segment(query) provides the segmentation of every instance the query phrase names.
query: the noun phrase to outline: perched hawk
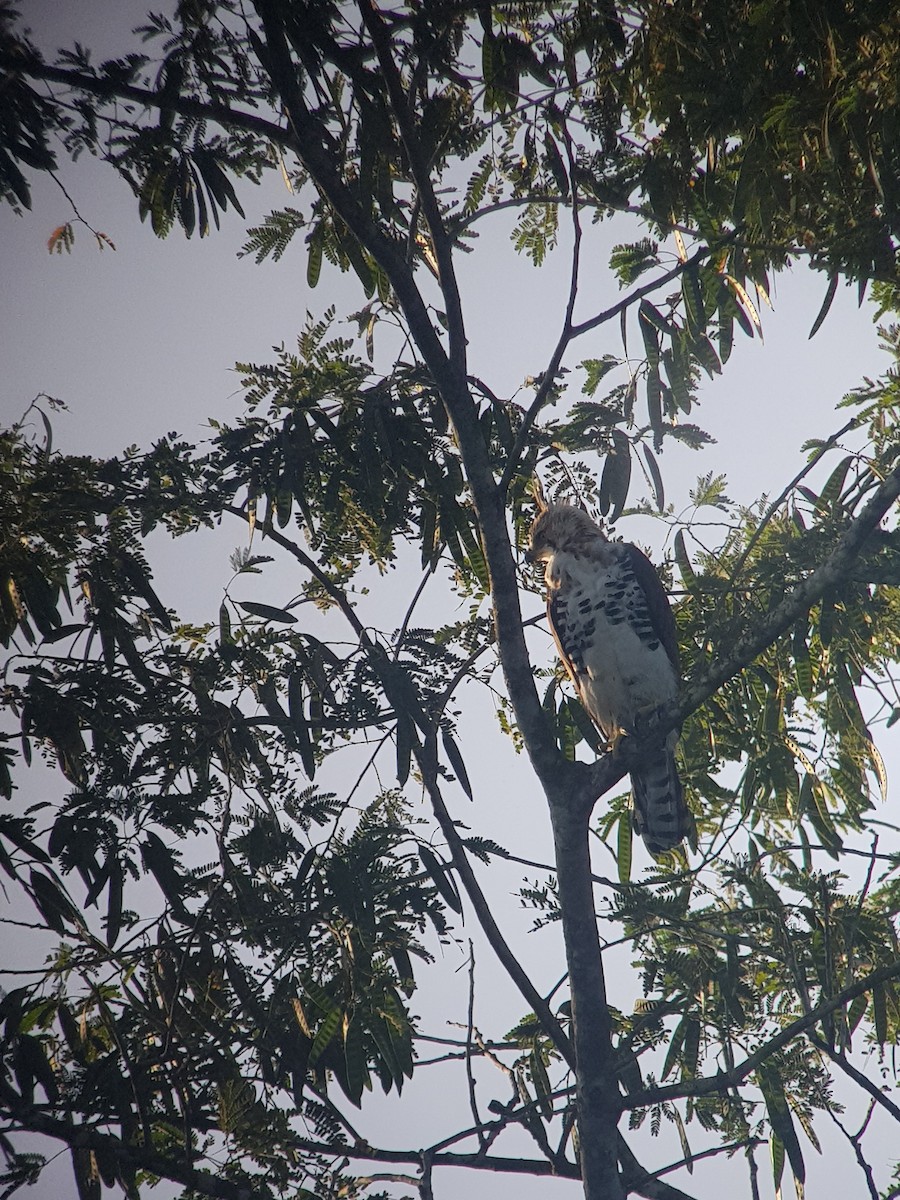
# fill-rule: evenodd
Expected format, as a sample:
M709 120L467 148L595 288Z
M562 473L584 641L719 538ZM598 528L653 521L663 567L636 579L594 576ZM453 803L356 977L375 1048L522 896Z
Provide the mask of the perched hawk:
M533 525L528 561L545 563L550 626L562 660L574 684L580 701L601 732L614 744L622 732L636 733L640 720L676 698L680 674L675 625L666 594L650 561L634 545L610 542L585 512L567 504L552 504L541 513ZM661 746L648 751L645 760L631 774L635 806L634 824L652 855L678 846L692 826L673 756L679 733L673 729Z

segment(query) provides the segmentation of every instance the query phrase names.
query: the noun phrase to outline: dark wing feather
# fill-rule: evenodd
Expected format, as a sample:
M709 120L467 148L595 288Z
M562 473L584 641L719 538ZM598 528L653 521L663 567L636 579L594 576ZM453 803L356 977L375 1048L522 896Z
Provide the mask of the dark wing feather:
M630 567L644 594L648 614L653 630L666 652L678 677L680 678L680 662L675 621L666 592L653 565L647 557L634 545L628 544L625 548L627 552Z
M547 605L548 621L559 656L573 684L580 703L602 734L608 738L614 734L614 727L608 728L594 708L584 691L583 681L585 676L585 667L581 658L585 648L579 644L578 634L567 628L565 587L549 592Z
M565 611L560 590L554 590L549 593L547 603L548 622L560 658L576 688L578 687L578 670L567 648L565 617Z

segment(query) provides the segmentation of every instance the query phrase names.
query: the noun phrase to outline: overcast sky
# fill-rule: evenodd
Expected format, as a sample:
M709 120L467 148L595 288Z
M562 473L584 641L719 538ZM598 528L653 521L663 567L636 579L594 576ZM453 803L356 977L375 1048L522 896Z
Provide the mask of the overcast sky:
M293 342L309 309L319 315L330 303L346 314L362 304L354 280L326 266L316 292L307 288L302 240L276 265L237 258L246 224L229 212L221 233L186 241L178 228L163 242L138 222L133 198L103 165L87 159L63 168L61 178L84 218L116 244L101 253L87 229L78 226L72 255L48 255L50 232L73 216L70 202L50 178L35 179L33 210L21 218L0 210L0 248L5 294L0 347L4 367L0 411L4 423L14 421L40 392L62 399L70 411L53 417L57 448L105 456L176 430L192 440L208 436L207 418L233 418L242 408L234 361L269 361L274 345ZM748 502L763 492L777 493L801 463L800 444L810 436L826 436L843 422L833 409L843 393L884 368L869 307L857 308L855 290L840 289L831 313L815 340L806 338L825 293L826 280L799 267L778 277L773 293L774 313L764 312L765 343L738 337L724 376L705 389L697 421L716 437L717 445L700 456L679 446L666 450L662 463L668 494L679 508L698 473L725 472L732 497ZM460 264L473 370L502 395L509 395L529 376L541 372L557 336L567 281L564 257L540 273L514 254L502 217L483 224L475 252ZM547 859L550 854L546 816L526 772L512 759L476 761L469 761L478 796L491 807L479 814L478 831L502 841L513 816L520 854ZM211 618L228 577L227 553L240 538L234 532L175 547L156 540L153 563L164 596L193 621ZM98 58L127 49L128 5L95 1L66 4L31 0L23 9L45 48L74 41L99 45ZM535 964L543 985L562 962L555 929L525 939L527 921L510 895L523 875L518 868L498 875L497 907L519 928L521 953ZM599 234L583 274L581 318L613 302L619 294L606 266L609 246L625 234L619 229ZM469 1196L574 1196L573 1185L473 1177L463 1183ZM274 172L259 189L248 185L239 192L250 223L290 200ZM462 952L452 950L438 987L463 1020L465 987ZM617 323L584 339L569 362L621 351ZM522 1008L503 979L478 999L485 1019ZM406 1144L391 1102L365 1126L389 1143ZM838 1193L832 1158L824 1181L810 1152L810 1196ZM891 774L900 764L895 731L880 741ZM443 1174L435 1191L440 1200L456 1195L463 1177ZM435 1086L424 1079L413 1086L423 1112L430 1108ZM704 1185L683 1184L704 1198L715 1196L711 1174ZM842 1180L858 1189L858 1169L847 1164ZM51 1200L43 1184L28 1193L29 1200ZM651 540L645 522L638 533L622 533Z

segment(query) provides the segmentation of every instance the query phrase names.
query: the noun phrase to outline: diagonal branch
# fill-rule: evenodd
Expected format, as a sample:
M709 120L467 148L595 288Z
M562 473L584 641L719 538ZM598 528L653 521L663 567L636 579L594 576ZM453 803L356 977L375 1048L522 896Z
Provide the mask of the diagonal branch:
M683 718L698 707L725 682L750 663L816 603L825 592L843 582L850 573L868 538L900 495L900 466L887 475L859 514L849 525L831 553L819 567L801 583L756 627L739 639L730 655L710 668L703 676L688 688L679 705L679 717Z
M630 292L613 306L574 326L571 331L571 338L574 339L608 322L625 311L637 301L661 288L710 256L715 251L707 247L698 250L685 262L680 261L668 271ZM720 249L720 243L715 249Z
M481 927L494 953L540 1021L541 1025L569 1066L575 1070L575 1054L571 1043L547 1002L534 986L504 938L492 915L491 908L478 883L461 838L447 809L437 783L436 771L426 769L426 764L420 761L424 782L436 817L450 849L454 865L472 904Z
M578 803L590 806L621 779L642 756L647 745L651 745L697 709L726 682L747 666L817 602L826 591L837 586L849 577L868 539L900 495L900 466L886 476L859 514L849 525L823 563L796 587L757 625L738 640L730 654L712 664L708 670L685 689L677 704L662 712L651 737L624 740L615 754L607 754L591 765L582 764L582 785Z
M180 115L214 122L223 126L250 133L285 149L295 149L294 140L290 132L281 123L220 103L182 95L174 97L161 90L154 90L127 83L120 79L105 78L72 69L56 67L33 57L0 52L0 67L8 72L82 91L105 100L129 100L149 109L172 109Z
M317 187L357 240L373 257L388 277L409 324L410 332L440 389L448 378L449 364L448 356L434 328L428 310L400 244L385 233L364 205L359 190L351 187L337 170L330 136L321 121L310 112L305 102L284 30L280 5L274 0L252 0L266 35L266 66L279 93L295 136L291 147L305 165Z
M733 1069L679 1084L650 1088L627 1095L623 1100L623 1108L632 1109L688 1096L695 1097L717 1093L740 1084L769 1058L802 1034L806 1033L823 1019L860 995L887 981L900 977L900 960L877 969L796 1019Z
M402 78L393 55L390 36L374 0L358 0L360 15L372 40L419 196L422 212L429 229L437 263L439 284L446 305L450 350L450 362L455 372L464 379L466 372L466 340L461 301L452 256L452 244L447 234L430 176L430 164L423 158L420 138L410 119L410 111Z
M119 1138L84 1124L76 1124L53 1116L34 1105L28 1106L10 1103L8 1109L15 1117L17 1129L46 1136L63 1143L75 1150L88 1150L98 1152L105 1158L132 1170L138 1170L180 1184L189 1191L216 1200L246 1200L248 1193L246 1184L220 1177L194 1167L185 1161L156 1151L149 1147L126 1143Z
M574 1069L574 1054L569 1040L549 1006L534 986L504 938L492 915L490 906L478 883L461 838L443 800L438 783L434 746L424 746L414 737L414 750L435 814L450 848L455 866L489 944L567 1063ZM266 534L296 559L317 581L334 601L359 638L361 645L378 673L388 699L398 713L404 709L403 698L396 696L395 680L404 671L399 664L390 662L371 638L342 590L333 583L313 559L288 537L273 529ZM226 511L246 521L246 513L234 506L227 506ZM435 742L432 735L427 741Z
M871 1096L874 1101L886 1109L896 1121L900 1123L900 1107L850 1062L845 1054L834 1049L825 1041L814 1034L808 1032L807 1037L814 1046L827 1056L850 1078Z

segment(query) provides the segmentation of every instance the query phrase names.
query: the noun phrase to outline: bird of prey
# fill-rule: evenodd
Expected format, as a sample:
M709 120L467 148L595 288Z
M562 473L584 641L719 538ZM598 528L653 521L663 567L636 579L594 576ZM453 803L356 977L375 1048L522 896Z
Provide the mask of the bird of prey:
M539 514L532 528L528 561L544 563L550 627L563 663L590 718L614 748L623 733L635 734L656 709L676 699L680 675L675 625L667 597L652 563L632 544L610 542L596 523L582 509L566 504L550 504ZM686 806L674 756L679 730L673 729L658 747L652 747L631 773L634 802L634 825L651 854L659 854L677 846L692 828L692 818Z

